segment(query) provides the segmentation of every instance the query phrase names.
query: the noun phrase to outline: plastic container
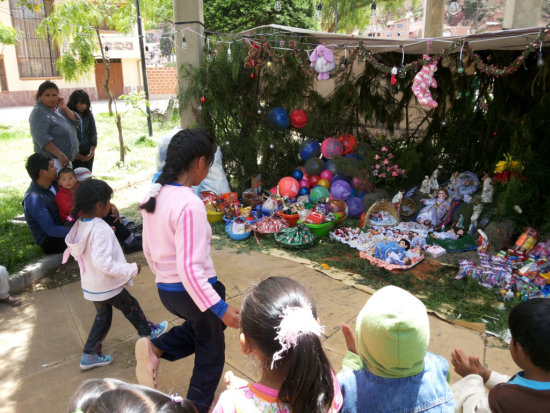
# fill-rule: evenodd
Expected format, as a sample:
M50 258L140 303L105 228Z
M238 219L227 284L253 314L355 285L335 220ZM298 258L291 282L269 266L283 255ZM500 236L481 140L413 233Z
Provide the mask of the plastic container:
M235 234L231 232L232 223L228 223L227 225L226 223L225 229L227 233L232 240L242 240L246 239L251 235L252 231L252 229L244 233Z
M252 209L251 216L245 218L247 224L252 224L258 221L262 218L262 213ZM235 218L229 219L224 216L223 217L223 221L226 223L234 222Z
M209 223L213 223L222 221L223 216L223 212L217 212L207 211L207 219Z
M297 223L301 223L308 227L313 233L315 235L318 237L324 237L328 235L330 230L332 229L335 223L336 222L328 222L320 224L313 224L307 223L300 221Z
M277 214L285 219L289 225L289 227L295 227L299 219L299 215L297 214L286 214L281 211L280 210Z

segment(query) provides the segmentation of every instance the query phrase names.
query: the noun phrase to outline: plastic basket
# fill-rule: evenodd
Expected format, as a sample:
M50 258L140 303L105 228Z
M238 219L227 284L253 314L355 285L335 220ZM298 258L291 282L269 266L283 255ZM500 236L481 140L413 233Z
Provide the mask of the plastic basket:
M213 223L222 221L223 216L223 212L219 212L207 211L207 219L209 223Z
M307 227L312 231L312 233L318 237L324 237L328 235L330 230L334 227L335 223L336 222L328 222L320 224L313 224L302 222L303 221L298 221L299 225L301 223Z
M225 228L226 232L232 240L244 240L248 238L251 234L253 229L249 229L249 231L242 233L236 234L231 231L232 223L227 223Z
M277 214L285 219L289 225L289 227L295 227L299 219L299 215L297 214L286 214L280 211Z

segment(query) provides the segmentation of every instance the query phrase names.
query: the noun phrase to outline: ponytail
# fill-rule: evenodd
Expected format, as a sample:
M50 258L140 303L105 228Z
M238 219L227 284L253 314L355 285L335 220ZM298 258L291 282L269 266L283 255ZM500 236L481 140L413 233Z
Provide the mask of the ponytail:
M215 145L211 137L202 129L186 129L180 131L172 137L168 146L165 163L161 174L154 185L150 188L148 200L140 205L140 208L150 213L154 213L156 206L156 197L163 185L168 184L176 180L180 173L188 171L193 161L203 156L209 164L214 160Z

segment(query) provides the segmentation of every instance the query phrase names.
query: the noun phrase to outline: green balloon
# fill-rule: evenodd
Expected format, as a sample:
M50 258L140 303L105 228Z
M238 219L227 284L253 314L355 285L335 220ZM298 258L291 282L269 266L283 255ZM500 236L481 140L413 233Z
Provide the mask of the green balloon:
M324 200L328 200L330 196L330 193L328 189L322 186L318 185L317 184L312 190L310 194L310 201L314 203L320 202L320 201Z

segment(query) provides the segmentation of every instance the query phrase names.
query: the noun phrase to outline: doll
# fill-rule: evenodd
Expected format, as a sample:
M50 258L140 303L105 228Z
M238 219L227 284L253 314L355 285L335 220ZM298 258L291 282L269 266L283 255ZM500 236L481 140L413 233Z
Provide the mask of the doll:
M430 193L432 191L437 191L439 188L438 177L439 173L442 168L442 167L440 164L432 173L432 174L429 180L430 189Z
M425 199L420 200L424 203L425 207L421 209L417 217L417 222L426 226L430 227L430 226L434 227L440 225L450 209L450 205L447 200L448 196L448 192L445 188L441 188L437 193L437 198Z
M489 174L485 173L482 178L483 184L481 198L481 202L487 204L491 203L492 201L494 190L492 183L492 179L490 178Z
M430 193L430 179L428 175L425 175L425 179L422 182L419 190L421 193L428 194Z

